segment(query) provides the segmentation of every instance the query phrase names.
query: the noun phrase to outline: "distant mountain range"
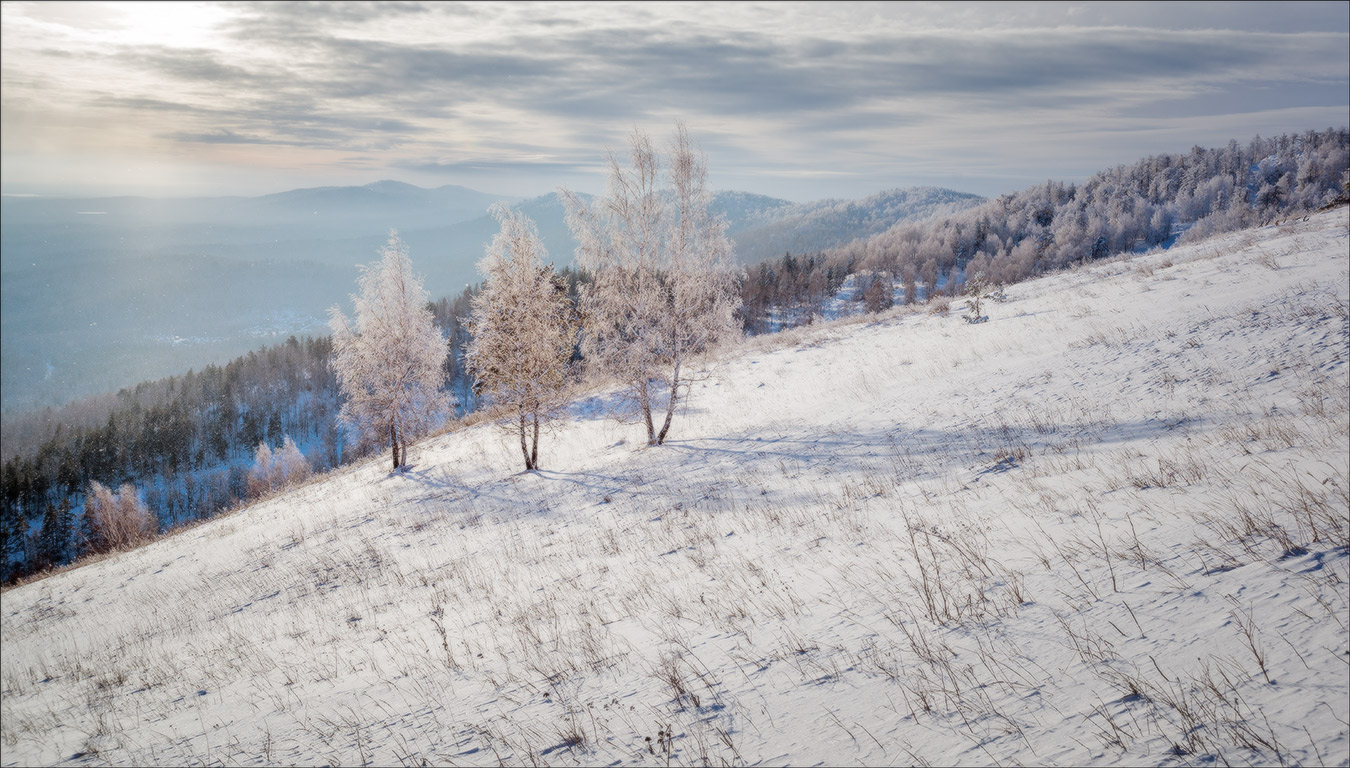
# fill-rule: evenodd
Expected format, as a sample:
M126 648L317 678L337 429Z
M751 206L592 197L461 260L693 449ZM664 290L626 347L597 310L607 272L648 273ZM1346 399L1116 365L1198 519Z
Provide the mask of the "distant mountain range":
M399 230L432 298L456 294L480 279L475 267L498 225L485 211L501 199L532 217L556 266L571 265L576 244L567 228L562 204L554 193L523 200L451 185L428 189L392 180L361 186L307 188L256 197L183 198L179 199L0 197L0 323L3 409L9 410L48 405L217 362L291 335L326 334L327 307L345 303L355 288L357 265L372 262L391 228ZM886 191L860 200L826 200L801 204L746 192L718 192L712 207L726 218L742 264L793 253L814 252L880 232L901 220L939 215L979 203L981 198L939 188Z

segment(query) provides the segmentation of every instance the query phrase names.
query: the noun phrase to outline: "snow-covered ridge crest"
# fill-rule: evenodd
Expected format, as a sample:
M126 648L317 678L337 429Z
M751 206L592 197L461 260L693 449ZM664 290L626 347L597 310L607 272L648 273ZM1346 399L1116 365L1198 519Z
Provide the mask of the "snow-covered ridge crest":
M896 309L876 321L847 320L751 342L722 362L720 379L700 387L665 447L641 449L637 428L580 414L541 448L542 472L518 474L516 448L485 424L443 435L410 452L411 471L391 476L379 460L130 552L5 592L0 617L3 763L362 762L640 764L758 763L1345 764L1350 758L1347 640L1350 300L1350 221L1346 208L1134 258L1109 260L1011 287L1007 302L988 306L989 323Z

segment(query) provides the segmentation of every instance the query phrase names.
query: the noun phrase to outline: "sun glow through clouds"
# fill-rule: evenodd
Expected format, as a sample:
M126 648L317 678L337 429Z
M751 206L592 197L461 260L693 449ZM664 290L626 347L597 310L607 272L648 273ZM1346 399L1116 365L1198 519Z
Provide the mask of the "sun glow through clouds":
M397 178L429 187L449 182L531 197L562 183L599 191L604 146L619 146L632 126L658 132L680 118L704 138L718 186L805 199L864 195L895 186L930 184L983 194L1005 193L1050 176L1069 179L1144 155L1346 122L1347 7L1342 4L1118 5L723 4L714 14L697 4L25 3L3 3L3 183L5 192L262 193L291 187ZM147 178L134 169L176 163L197 166L187 187L166 172Z
M222 39L218 33L220 25L232 15L230 11L216 4L195 2L129 2L104 4L116 13L118 21L100 36L106 42L129 45L158 45L176 48L199 48L221 43Z

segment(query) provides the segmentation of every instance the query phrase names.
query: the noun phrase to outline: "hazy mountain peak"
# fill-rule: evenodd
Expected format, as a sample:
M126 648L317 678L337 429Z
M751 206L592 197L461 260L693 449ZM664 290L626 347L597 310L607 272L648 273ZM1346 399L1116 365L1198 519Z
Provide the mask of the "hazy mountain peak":
M393 180L380 180L362 186L361 188L366 189L383 194L406 194L423 193L429 191L424 188L413 185L405 182Z

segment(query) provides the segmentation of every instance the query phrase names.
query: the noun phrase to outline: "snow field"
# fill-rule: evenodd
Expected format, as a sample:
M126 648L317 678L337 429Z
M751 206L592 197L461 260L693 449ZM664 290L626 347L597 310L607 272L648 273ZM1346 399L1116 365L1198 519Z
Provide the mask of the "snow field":
M518 445L487 423L446 434L410 451L411 470L390 476L383 458L150 545L5 592L0 610L0 743L3 763L436 764L1178 764L1346 764L1350 759L1350 520L1350 342L1347 213L1341 210L1015 285L983 324L897 308L878 320L854 318L747 341L698 386L663 448L642 448L641 427L602 418L603 393L576 402L573 417L540 444L541 472L520 474Z

